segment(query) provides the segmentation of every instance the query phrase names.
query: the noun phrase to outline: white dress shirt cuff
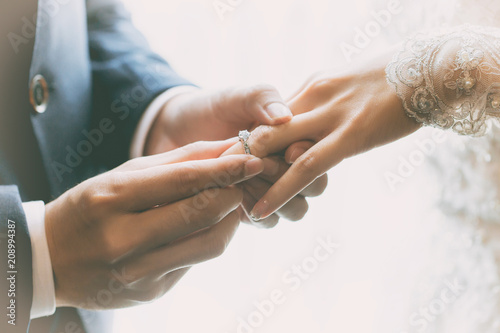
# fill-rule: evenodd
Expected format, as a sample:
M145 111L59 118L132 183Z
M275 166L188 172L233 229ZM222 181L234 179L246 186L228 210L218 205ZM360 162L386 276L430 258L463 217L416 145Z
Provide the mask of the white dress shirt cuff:
M130 148L130 158L135 158L143 156L144 149L149 132L158 115L166 103L173 98L183 93L184 93L199 89L194 86L189 86L185 85L172 88L159 95L153 101L147 108L142 117L136 129Z
M30 318L33 319L45 316L52 315L56 309L56 305L54 281L51 260L45 230L45 204L41 201L23 203L23 207L25 212L27 223L31 241L32 251L33 287L33 300L30 314Z

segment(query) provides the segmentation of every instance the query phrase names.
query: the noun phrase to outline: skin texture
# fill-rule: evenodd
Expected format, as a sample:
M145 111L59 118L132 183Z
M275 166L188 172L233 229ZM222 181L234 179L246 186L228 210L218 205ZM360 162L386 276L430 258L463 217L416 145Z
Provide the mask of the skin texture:
M263 161L255 157L242 155L218 158L235 140L223 142L198 143L163 154L132 160L113 170L83 182L46 206L46 233L54 273L57 306L68 306L92 309L108 309L126 307L157 299L173 287L192 265L217 257L223 253L238 227L240 218L236 210L243 201L243 192L237 184L254 176L264 169ZM110 302L97 302L101 291L112 291L114 296Z
M145 154L150 155L172 150L196 141L224 140L236 136L241 129L252 129L260 125L274 126L286 123L291 120L293 115L286 103L274 87L267 85L257 85L250 87L240 87L211 92L202 90L198 90L180 95L170 101L157 118L146 143ZM281 217L291 221L297 221L303 218L308 209L306 198L322 194L327 185L327 175L323 176L292 198L275 213L257 222L251 218L249 212L257 202L290 167L284 158L284 152L277 151L264 159L265 170L258 176L244 183L243 187L244 199L239 212L243 222L262 228L271 228L278 224ZM308 148L312 147L313 142L300 142L304 147Z
M289 122L276 126L260 126L253 131L249 141L253 156L263 157L285 150L285 160L293 163L287 171L261 198L250 213L257 218L265 218L277 210L306 187L343 160L406 136L420 128L419 124L405 114L400 100L391 86L385 80L385 67L390 60L392 52L377 59L370 64L341 73L326 72L318 74L305 84L288 103L295 117ZM242 154L242 146L236 144L224 154ZM312 147L305 142L313 142Z

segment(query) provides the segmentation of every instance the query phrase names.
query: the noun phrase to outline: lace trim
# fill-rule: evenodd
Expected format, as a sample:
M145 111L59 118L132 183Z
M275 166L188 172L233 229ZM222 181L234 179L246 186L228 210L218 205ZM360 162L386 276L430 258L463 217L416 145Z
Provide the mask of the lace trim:
M480 136L486 132L486 120L491 117L500 118L500 29L464 25L454 29L434 34L418 34L406 41L403 50L396 54L393 60L386 68L387 80L394 85L407 114L423 124L446 129L452 128L455 132L464 135Z

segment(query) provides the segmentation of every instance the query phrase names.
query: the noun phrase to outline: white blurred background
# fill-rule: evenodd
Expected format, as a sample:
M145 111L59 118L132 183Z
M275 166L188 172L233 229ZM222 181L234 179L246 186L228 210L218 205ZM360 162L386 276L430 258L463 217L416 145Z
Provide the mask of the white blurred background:
M196 267L167 295L154 303L131 309L116 311L115 333L144 332L206 333L335 332L368 332L401 333L407 329L412 294L422 268L430 258L428 240L432 231L431 224L422 214L432 193L425 166L426 160L392 190L386 179L386 172L396 173L401 161L417 150L416 136L346 161L331 171L329 188L322 197L311 200L309 215L299 223L283 221L273 230L259 230L243 225L226 253L218 259ZM311 75L319 70L351 66L339 47L344 43L352 44L357 28L363 29L374 20L371 11L387 10L388 1L348 0L218 0L232 9L219 16L213 0L126 0L137 25L147 36L155 50L167 58L177 71L202 87L211 88L266 82L275 85L286 98ZM369 46L352 57L356 61L360 61L397 42L406 35L439 17L427 17L415 8L425 3L401 0L401 13L391 18L390 24L373 37ZM317 239L328 237L340 244L340 248L303 280L297 291L282 277L294 267L309 261L318 243ZM274 289L283 293L284 303L275 306L271 314L258 309L255 303L270 299ZM439 5L433 4L436 13Z

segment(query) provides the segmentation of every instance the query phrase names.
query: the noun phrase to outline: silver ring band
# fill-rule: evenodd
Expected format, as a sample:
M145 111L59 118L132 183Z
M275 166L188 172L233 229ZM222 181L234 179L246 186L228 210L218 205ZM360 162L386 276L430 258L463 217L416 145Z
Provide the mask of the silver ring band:
M239 132L238 136L243 145L245 152L245 154L251 154L250 148L248 144L248 139L250 138L251 134L248 130L244 130Z

